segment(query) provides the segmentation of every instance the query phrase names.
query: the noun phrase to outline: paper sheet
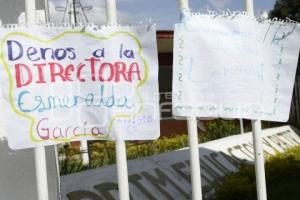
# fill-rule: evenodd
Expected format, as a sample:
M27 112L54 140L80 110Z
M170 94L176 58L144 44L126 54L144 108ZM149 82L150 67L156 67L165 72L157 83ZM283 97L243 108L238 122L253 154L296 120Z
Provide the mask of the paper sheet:
M234 118L244 118L277 121L288 121L290 105L298 58L300 42L300 29L299 24L273 21L260 22L245 15L223 16L216 16L200 14L186 16L181 23L175 25L174 45L173 98L173 114L177 116L215 117Z
M0 113L4 115L10 148L23 148L86 139L92 140L97 139L112 140L116 139L129 140L137 140L154 139L159 136L158 79L158 65L156 41L156 31L154 25L136 26L76 27L47 27L41 26L0 29L1 53L1 60L0 67L2 92L5 103L5 112Z

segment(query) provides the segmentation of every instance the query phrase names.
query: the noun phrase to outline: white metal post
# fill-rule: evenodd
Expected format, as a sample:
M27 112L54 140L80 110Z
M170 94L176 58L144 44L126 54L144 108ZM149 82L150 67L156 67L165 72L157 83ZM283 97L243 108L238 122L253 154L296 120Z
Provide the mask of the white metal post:
M49 0L44 0L45 14L45 22L48 23L50 22L50 18L49 7Z
M259 120L252 120L251 123L252 123L253 139L254 146L255 162L256 181L257 197L258 200L267 200L266 182L265 177L264 157L263 150L263 145L261 133L261 121Z
M255 163L256 181L257 199L260 200L267 200L267 192L266 188L265 171L264 162L263 145L261 131L261 121L259 120L251 120L253 136L254 151L255 157ZM254 17L254 9L253 0L245 0L245 4L246 10L248 15Z
M129 191L128 176L127 161L126 154L126 150L125 141L123 140L116 140L116 145L115 143L116 151L116 157L117 165L118 179L119 197L120 200L129 200Z
M192 199L195 200L202 200L202 194L201 177L200 162L198 142L197 121L196 117L192 116L194 117L190 117L187 119L188 129L189 142L190 154L190 165L191 173L192 193ZM180 7L182 14L183 14L190 11L188 3L188 0L180 0Z
M60 177L60 173L59 158L58 145L54 145L54 150L56 161L55 159L56 163L56 168L57 174L56 172L57 178L58 192L59 196L59 200L61 200L62 197Z
M188 119L188 133L189 137L190 157L190 164L191 172L192 192L192 199L195 200L202 200L202 195L201 176L200 166L199 153L198 140L197 125L197 121L196 117L191 117L189 118Z
M89 164L90 160L89 159L89 153L88 142L87 140L84 140L80 141L80 148L82 160L83 165L84 164ZM78 23L76 16L76 8L73 2L70 6L71 7L70 12L70 22L71 24L75 24ZM67 6L69 6L68 4Z
M83 139L80 143L80 148L82 160L83 165L84 164L89 164L90 160L89 159L89 154L88 141L84 140Z
M35 161L36 175L37 191L38 189L37 195L38 193L38 200L47 200L49 199L48 195L48 185L46 161L45 148L42 146L35 148Z
M107 23L110 24L117 24L117 15L116 0L106 0L106 7Z
M26 21L28 25L33 25L37 22L35 21L36 15L36 9L35 0L25 0L25 7L26 17Z
M239 119L240 127L240 133L243 134L244 134L244 128L243 119L241 118Z
M127 163L126 148L125 141L123 140L117 139L115 144L116 150L116 158L118 177L119 198L121 200L129 200L130 198L129 193L128 174ZM107 23L110 24L117 24L117 14L116 1L114 0L106 0L106 5Z
M39 146L34 149L35 156L35 164L36 174L37 194L37 199L40 200L48 200L49 198L48 189L47 168L46 161L45 148L43 146ZM25 3L26 21L28 25L34 25L36 16L35 17L36 8L35 4L35 0L26 0Z
M180 8L181 12L189 11L190 10L189 7L188 0L180 0Z
M73 2L69 5L66 6L70 6L70 20L69 20L71 24L76 24L77 23L76 18L75 14L76 16L76 10L75 12L76 8Z
M245 0L245 7L246 11L249 16L254 16L254 7L253 0Z

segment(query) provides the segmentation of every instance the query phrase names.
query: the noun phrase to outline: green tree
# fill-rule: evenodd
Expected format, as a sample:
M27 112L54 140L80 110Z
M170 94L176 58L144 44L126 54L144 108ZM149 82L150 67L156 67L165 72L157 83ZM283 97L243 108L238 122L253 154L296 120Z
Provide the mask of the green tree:
M271 10L269 14L271 19L275 17L279 19L286 20L284 19L288 18L295 21L300 22L300 0L277 0L274 6L273 10ZM299 53L298 62L297 72L296 73L298 77L300 74L300 51Z
M288 18L295 21L300 22L300 0L277 0L274 6L273 10L269 11L271 12L269 13L271 18L277 17L277 18L285 20L287 18Z

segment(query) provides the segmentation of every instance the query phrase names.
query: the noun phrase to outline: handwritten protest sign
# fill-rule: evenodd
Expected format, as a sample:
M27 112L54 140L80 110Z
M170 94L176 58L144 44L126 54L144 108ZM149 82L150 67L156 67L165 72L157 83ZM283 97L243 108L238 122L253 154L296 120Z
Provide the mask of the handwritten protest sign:
M159 135L158 82L158 70L155 26L109 26L100 28L92 26L71 28L72 27L49 27L35 26L29 28L1 29L0 33L1 49L1 83L5 105L5 118L9 144L13 148L23 148L82 139L100 139L111 140L118 139L127 140L156 139Z
M217 15L209 14L196 14L185 17L182 23L175 25L173 88L173 114L179 116L245 118L278 121L287 121L289 115L290 105L297 64L300 42L300 28L298 24L292 22L270 21L258 21L242 14Z

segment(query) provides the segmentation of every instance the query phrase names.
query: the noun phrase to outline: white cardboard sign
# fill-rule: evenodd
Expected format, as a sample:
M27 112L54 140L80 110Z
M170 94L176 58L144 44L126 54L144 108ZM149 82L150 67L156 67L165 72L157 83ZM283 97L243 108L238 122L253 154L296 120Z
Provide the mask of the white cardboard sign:
M1 29L0 33L1 49L1 61L0 65L1 83L5 105L5 121L9 144L13 148L24 148L39 145L49 145L54 143L85 139L99 139L112 140L117 139L130 140L156 139L159 135L158 82L158 69L156 39L156 27L152 26L113 26L99 27L91 26L74 28L68 27L52 27L34 26L29 28L23 27L8 29Z
M173 114L179 116L244 118L277 121L287 121L288 119L300 43L300 28L298 24L290 22L266 21L260 22L242 14L225 16L203 15L185 16L182 23L175 25L174 47L173 96Z

